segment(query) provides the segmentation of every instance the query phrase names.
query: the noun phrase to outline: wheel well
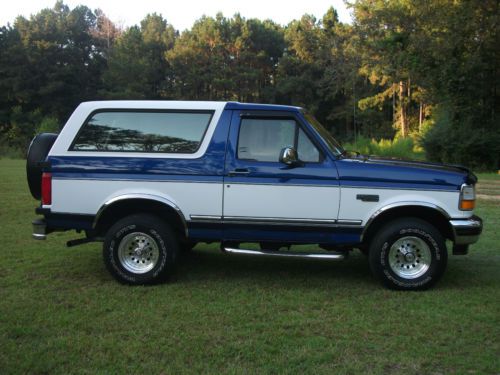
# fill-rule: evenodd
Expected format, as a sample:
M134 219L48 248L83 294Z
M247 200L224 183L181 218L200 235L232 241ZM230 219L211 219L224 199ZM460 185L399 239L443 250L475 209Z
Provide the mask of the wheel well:
M180 239L185 239L187 229L182 214L172 207L164 203L149 199L132 198L118 201L112 204L108 207L96 217L97 222L95 223L94 234L97 236L104 236L109 228L115 223L122 218L133 214L142 213L149 213L157 216L169 223Z
M390 221L403 217L412 217L421 219L433 225L447 239L452 239L453 235L452 229L450 225L449 220L444 214L435 209L421 206L403 206L399 207L395 207L380 214L370 223L369 223L363 235L363 244L369 244L374 235L378 232L381 227Z

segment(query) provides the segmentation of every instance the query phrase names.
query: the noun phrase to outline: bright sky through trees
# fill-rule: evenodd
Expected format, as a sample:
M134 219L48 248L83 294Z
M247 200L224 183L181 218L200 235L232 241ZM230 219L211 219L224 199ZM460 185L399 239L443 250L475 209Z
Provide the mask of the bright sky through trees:
M159 13L178 30L183 30L191 27L195 20L199 19L202 15L215 16L218 11L229 17L238 12L243 16L247 18L271 19L280 24L286 24L294 19L298 19L305 13L311 14L320 19L331 5L338 11L340 22L350 22L351 18L343 0L309 0L305 2L293 2L282 0L275 0L271 1L265 0L219 0L215 1L199 0L184 0L180 1L158 0L148 0L125 2L121 0L66 0L65 4L73 8L78 5L85 5L92 9L100 8L114 22L119 25L130 26L137 24L149 13ZM6 1L2 3L0 15L0 25L12 23L19 14L28 17L46 7L52 8L57 0L18 0L16 1Z

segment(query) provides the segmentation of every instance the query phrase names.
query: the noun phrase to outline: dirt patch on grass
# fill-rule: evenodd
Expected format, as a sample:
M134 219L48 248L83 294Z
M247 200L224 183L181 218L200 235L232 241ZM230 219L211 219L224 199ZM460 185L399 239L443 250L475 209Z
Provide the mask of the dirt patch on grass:
M487 200L500 200L500 195L491 195L481 194L477 194L477 198Z

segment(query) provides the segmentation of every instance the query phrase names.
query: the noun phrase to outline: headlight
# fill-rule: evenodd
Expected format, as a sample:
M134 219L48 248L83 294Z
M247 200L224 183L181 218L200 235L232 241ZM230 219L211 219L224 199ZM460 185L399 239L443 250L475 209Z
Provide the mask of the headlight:
M475 200L476 198L475 193L475 189L474 185L467 185L463 184L461 188L459 204L459 208L460 210L469 211L474 209L475 207Z

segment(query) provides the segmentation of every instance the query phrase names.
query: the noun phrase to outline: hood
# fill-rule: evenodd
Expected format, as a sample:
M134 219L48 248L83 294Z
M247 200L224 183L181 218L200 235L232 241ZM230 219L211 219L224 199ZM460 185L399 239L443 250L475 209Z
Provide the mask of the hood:
M342 184L353 186L367 187L406 188L415 189L460 190L461 185L465 183L470 184L476 184L477 178L470 170L465 167L456 165L426 162L374 156L357 155L337 159L336 163L338 174Z
M477 181L477 177L473 174L471 170L466 167L460 165L452 164L437 163L433 162L428 162L405 159L382 157L372 155L368 156L360 155L355 158L362 158L364 162L372 164L380 164L397 166L402 167L425 169L439 171L449 172L453 172L461 174L466 174L467 181L466 182L470 184L475 184Z

